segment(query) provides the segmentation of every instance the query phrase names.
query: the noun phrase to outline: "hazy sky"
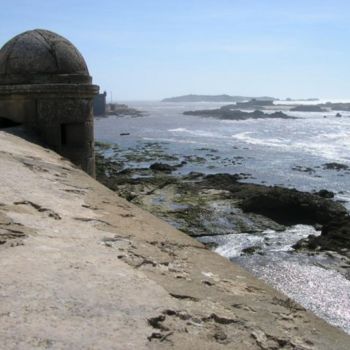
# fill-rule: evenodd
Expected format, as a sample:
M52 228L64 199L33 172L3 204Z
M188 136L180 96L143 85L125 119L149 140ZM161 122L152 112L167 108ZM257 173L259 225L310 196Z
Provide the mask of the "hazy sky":
M333 0L303 1L295 0L122 0L91 1L87 0L14 0L1 2L0 23L0 45L19 33L29 29L42 28L54 31L66 37L75 44L85 57L95 82L119 100L156 99L190 93L206 94L269 95L280 97L311 97L350 98L350 0Z

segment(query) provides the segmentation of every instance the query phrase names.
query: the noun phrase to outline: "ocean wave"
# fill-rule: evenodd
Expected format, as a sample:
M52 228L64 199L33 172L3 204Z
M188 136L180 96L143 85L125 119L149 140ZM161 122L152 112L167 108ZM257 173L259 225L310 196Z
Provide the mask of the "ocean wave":
M169 129L168 132L182 133L185 134L198 137L221 138L228 138L228 137L217 132L208 131L204 130L192 130L185 128L176 128L174 129Z
M170 129L167 131L172 132L188 132L189 130L185 128L176 128L174 129Z
M254 132L249 132L236 133L230 137L248 144L267 147L272 147L281 150L295 151L310 154L315 156L319 156L326 159L348 163L350 162L350 158L347 151L350 147L350 133L346 132L332 133L325 133L315 136L311 136L309 140L304 141L292 140L285 138L259 138L259 136L254 137L253 135L258 135Z
M241 132L243 133L239 133L232 135L231 134L231 138L242 141L249 144L266 146L277 147L281 148L282 147L288 147L291 145L289 144L290 140L289 139L277 138L273 138L265 139L253 137L249 136L255 134L254 132Z
M161 138L143 137L142 139L146 141L150 141L165 142L169 142L185 144L203 144L203 142L199 142L191 140L178 139L172 138Z

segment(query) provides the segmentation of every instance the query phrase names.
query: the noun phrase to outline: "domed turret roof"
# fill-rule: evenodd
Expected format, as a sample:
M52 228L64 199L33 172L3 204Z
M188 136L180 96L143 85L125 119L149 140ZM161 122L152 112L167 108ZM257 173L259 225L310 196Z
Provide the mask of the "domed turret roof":
M83 57L73 44L66 39L59 35L50 31L39 29L35 29L18 35L5 44L0 51L0 85L25 84L75 83L91 83L91 78L89 74L87 66Z

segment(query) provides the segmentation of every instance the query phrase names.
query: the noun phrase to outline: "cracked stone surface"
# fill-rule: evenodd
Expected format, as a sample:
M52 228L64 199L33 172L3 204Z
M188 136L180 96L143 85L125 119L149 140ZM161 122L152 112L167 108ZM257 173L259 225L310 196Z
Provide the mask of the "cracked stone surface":
M13 135L0 131L0 176L2 185L0 189L0 298L0 349L7 349L254 349L349 349L350 337L338 329L329 325L229 261L204 248L201 244L162 221L122 199L56 154Z

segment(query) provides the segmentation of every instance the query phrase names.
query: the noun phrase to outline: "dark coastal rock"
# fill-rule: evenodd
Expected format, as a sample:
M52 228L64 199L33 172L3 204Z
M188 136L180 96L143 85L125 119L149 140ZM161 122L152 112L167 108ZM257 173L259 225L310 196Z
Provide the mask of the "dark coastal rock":
M257 246L252 246L242 249L242 254L251 255L257 252L258 249L259 251L259 247Z
M150 167L151 170L165 172L171 172L177 168L174 166L168 165L170 164L161 163L155 162L157 163L153 163Z
M315 170L309 167L301 166L302 165L297 165L293 167L292 170L300 172L303 172L311 174L315 172Z
M229 189L233 184L237 184L237 181L241 179L241 176L238 174L234 174L220 173L218 174L212 174L205 176L204 180L204 184L205 184L210 187L211 186L218 189Z
M349 170L349 166L344 164L333 162L329 163L326 163L322 165L323 168L327 170L334 170L338 171L345 170Z
M314 238L317 242L323 249L334 250L339 250L346 249L350 250L350 217L346 216L340 220L338 219L331 222L323 226L321 236Z
M252 99L246 102L237 102L236 105L237 107L242 108L256 108L258 109L266 107L270 107L274 106L274 104L272 100L262 100Z
M325 112L326 110L318 105L301 105L294 107L290 109L290 111L305 112Z
M322 190L315 194L277 186L271 187L262 185L245 183L240 183L241 178L240 174L214 174L205 176L201 182L196 185L200 187L208 187L230 191L233 197L239 200L236 204L244 211L262 215L271 219L282 225L307 224L315 225L327 223L336 218L344 217L348 211L340 204L329 199L335 194L326 190Z
M177 169L182 167L187 164L187 161L182 161L181 163L173 165L171 165L164 163L156 162L150 165L150 169L154 171L167 172L171 172Z
M258 110L267 108L275 106L274 104L274 100L270 99L265 100L263 99L254 99L256 98L241 102L238 101L234 104L225 105L220 108L223 109L258 109Z
M327 198L329 199L334 198L334 193L325 189L323 189L319 191L315 194L317 194L321 197L323 198Z
M326 105L332 109L334 111L339 111L337 110L344 111L350 111L350 103L327 103Z
M182 114L186 115L190 115L204 117L208 117L225 120L233 120L240 121L238 120L257 119L298 119L295 117L289 116L281 112L275 112L270 114L257 110L253 112L246 112L239 110L227 108L227 106L225 106L219 109L204 110L186 111Z
M280 106L292 108L291 111L310 112L325 112L330 110L335 111L345 111L349 112L350 110L350 103L336 103L329 102L325 103L321 103L314 105L301 105L293 106L286 104L282 105L281 103ZM318 100L313 100L316 101Z
M344 217L333 220L323 226L320 236L315 236L311 235L307 238L300 241L293 247L298 250L303 249L319 250L328 251L335 251L350 258L350 216L344 216Z
M319 224L325 224L334 219L345 216L347 212L345 208L340 204L330 200L310 193L279 187L265 187L253 192L238 205L246 212L253 212L270 218L281 224L287 225L302 224L308 224L312 225Z
M116 191L119 195L153 213L190 235L195 237L219 235L238 233L251 233L256 234L267 229L282 231L288 226L298 224L311 224L318 230L323 229L320 237L313 236L300 241L295 245L295 249L318 250L334 250L341 254L347 254L349 243L349 218L345 207L331 199L335 194L325 189L314 194L276 186L272 187L250 183L242 183L243 174L231 174L223 173L207 175L202 173L194 172L184 175L171 176L170 172L180 166L157 162L153 164L153 169L129 168L122 170L122 165L98 154L97 161L98 179L108 187ZM243 254L260 254L252 249L247 249Z
M199 172L191 171L190 173L185 176L184 177L185 180L194 180L203 178L203 173Z

